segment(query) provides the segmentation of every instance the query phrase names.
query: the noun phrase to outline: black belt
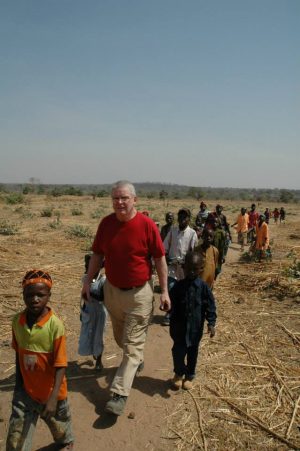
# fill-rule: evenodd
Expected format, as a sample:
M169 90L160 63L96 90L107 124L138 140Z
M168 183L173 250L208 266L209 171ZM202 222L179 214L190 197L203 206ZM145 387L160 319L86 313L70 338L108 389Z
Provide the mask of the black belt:
M137 286L128 287L122 288L124 287L117 287L122 291L129 291L134 289L143 287L144 286L146 282L144 284Z

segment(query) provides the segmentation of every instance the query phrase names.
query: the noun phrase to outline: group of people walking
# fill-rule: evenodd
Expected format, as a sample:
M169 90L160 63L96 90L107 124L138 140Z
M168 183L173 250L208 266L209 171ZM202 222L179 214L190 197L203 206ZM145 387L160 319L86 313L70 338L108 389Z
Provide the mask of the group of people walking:
M238 234L238 242L241 246L241 251L243 252L247 243L250 245L250 252L254 254L258 259L260 261L265 258L270 254L270 243L269 228L265 214L261 214L256 211L256 205L252 204L249 213L246 208L241 208L241 211L232 227L235 226Z
M100 222L92 247L92 255L87 258L82 290L83 303L81 313L98 320L102 335L107 313L110 317L114 339L122 351L122 358L110 387L111 395L105 406L105 412L118 416L123 414L135 375L144 367L144 349L148 327L153 313L154 297L152 272L154 267L159 281L160 289L160 309L166 313L162 323L170 326L170 335L173 341L172 351L174 375L171 381L173 389L191 390L195 376L199 347L206 320L210 337L214 336L217 317L213 286L225 260L231 237L230 227L221 205L217 205L214 212L210 212L202 201L195 223L195 228L191 227L191 211L182 207L177 214L177 225L173 212L166 213L166 223L160 230L149 216L138 211L136 207L137 198L134 185L127 181L119 181L113 185L111 193L113 212ZM25 274L22 285L25 309L13 319L13 346L16 352L16 384L7 440L7 451L31 448L32 435L39 415L45 420L59 449L72 450L74 441L67 392L65 370L67 363L64 326L48 305L51 294L52 280L49 274L41 270L31 270ZM243 246L249 232L255 225L257 246L268 247L269 239L264 216L255 214L255 205L248 214L243 208L236 222L240 242ZM103 340L95 345L96 369L102 369ZM79 352L84 355L90 352L82 333L80 337ZM98 300L95 287L103 292L103 297ZM99 271L105 267L105 276L99 277ZM101 308L94 305L101 300Z

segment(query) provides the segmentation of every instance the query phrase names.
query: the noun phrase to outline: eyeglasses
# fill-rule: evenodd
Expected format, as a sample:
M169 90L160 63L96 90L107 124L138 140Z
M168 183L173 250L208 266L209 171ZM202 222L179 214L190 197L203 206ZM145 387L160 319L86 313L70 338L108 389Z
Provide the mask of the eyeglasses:
M129 196L122 196L120 197L112 197L113 202L118 202L120 201L125 203L129 201L132 198Z

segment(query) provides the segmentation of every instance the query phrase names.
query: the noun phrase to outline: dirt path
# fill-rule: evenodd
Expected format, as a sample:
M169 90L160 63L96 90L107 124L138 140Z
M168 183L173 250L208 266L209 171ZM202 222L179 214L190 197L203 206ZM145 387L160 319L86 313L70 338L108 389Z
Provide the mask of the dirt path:
M111 334L111 325L107 326L106 344L104 360L105 369L99 377L95 376L93 369L87 365L79 366L81 362L86 364L86 359L82 359L78 362L78 356L74 355L74 360L70 362L69 374L78 375L79 379L70 380L69 384L70 400L72 406L74 427L76 434L76 447L80 450L105 450L109 449L114 450L120 449L134 451L143 449L152 450L164 450L173 449L172 441L163 438L167 436L167 424L166 417L171 414L183 394L170 390L169 378L173 376L171 350L172 342L169 336L168 327L161 326L162 314L158 308L159 303L157 297L153 320L149 329L145 352L145 367L142 373L136 377L126 407L124 415L118 418L113 417L104 412L104 407L109 395L109 385L114 375L116 367L121 358L121 352L115 344ZM239 256L239 251L237 245L232 245L221 277L225 278L232 262L236 262ZM46 449L40 447L45 441L44 433L37 435L35 443L38 450ZM71 351L73 353L76 344Z
M143 449L152 450L164 450L173 449L172 441L163 438L167 436L166 426L167 422L166 418L172 413L182 394L170 390L169 380L172 375L171 340L169 336L168 328L161 325L163 315L158 308L158 297L155 306L154 316L148 334L145 351L145 367L142 373L136 377L123 416L116 418L104 412L104 406L109 397L109 386L121 357L121 352L113 340L110 322L108 324L105 342L104 363L104 369L99 376L93 371L93 361L77 356L77 336L79 329L78 318L73 318L73 334L68 340L69 366L68 370L69 382L68 381L70 403L72 408L74 429L76 437L76 450L113 450L122 449L128 451L134 451ZM42 451L54 449L51 445L51 435L43 422L39 420L37 432L34 437L34 449ZM10 407L3 409L2 416L6 425L9 417L12 388L2 394L2 405ZM228 262L221 277L225 277L231 261L236 261L238 254L234 245L228 255Z
M142 449L154 451L205 449L201 439L207 437L208 449L225 450L248 449L258 451L289 449L280 442L272 439L265 433L234 416L227 404L211 394L206 387L212 386L246 411L251 412L283 436L289 426L299 387L299 359L298 348L282 328L278 327L278 319L296 335L299 328L299 311L297 299L287 297L288 291L277 277L280 260L299 241L289 240L290 233L298 234L299 222L282 228L271 225L271 235L275 240L276 246L275 253L277 262L267 266L251 264L239 265L240 250L236 244L232 245L215 289L219 316L216 336L212 341L205 334L202 341L196 383L192 395L183 391L173 392L169 387L169 380L172 376L171 342L167 328L161 325L163 314L159 311L157 299L153 321L149 329L145 352L145 370L135 379L124 415L116 419L104 413L104 406L109 397L109 386L121 358L121 353L113 340L110 323L105 337L104 370L99 376L93 369L93 362L78 356L77 347L79 328L79 308L75 306L80 288L80 268L77 263L82 260L83 251L74 247L73 243L64 241L64 247L57 246L53 256L47 249L47 261L53 262L57 282L54 288L55 309L60 312L67 328L69 366L68 371L69 398L71 404L76 442L76 449L81 451L110 450L138 451ZM11 280L11 274L17 273L16 281L21 279L25 265L22 259L35 252L39 260L44 254L43 242L27 240L20 254L17 238L13 248L3 241L1 250L10 264L1 263L8 276L2 287L2 318L7 318L6 325L2 327L0 368L1 372L1 383L9 386L1 391L0 434L0 449L4 449L8 420L10 413L14 374L14 354L10 347L10 315L20 308ZM50 433L43 423L39 421L34 440L33 450L54 450ZM286 384L280 385L269 368L270 363ZM199 425L199 404L203 413L204 433L203 437ZM284 387L288 387L295 400L285 394ZM292 431L294 441L297 436L296 425ZM273 296L282 293L282 300ZM200 400L198 406L192 396ZM253 291L252 283L257 285Z

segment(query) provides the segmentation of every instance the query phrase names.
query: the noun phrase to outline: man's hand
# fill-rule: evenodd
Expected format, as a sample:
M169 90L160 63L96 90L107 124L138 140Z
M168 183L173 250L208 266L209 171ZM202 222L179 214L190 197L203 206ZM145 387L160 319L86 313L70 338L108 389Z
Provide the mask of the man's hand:
M162 293L160 296L160 310L167 312L170 311L171 307L171 302L168 293Z
M42 417L43 418L48 419L55 415L57 407L57 397L52 393L47 402L45 406L45 408L41 415Z
M90 293L90 284L86 281L85 281L82 288L81 295L85 302L90 302L91 298Z
M209 335L210 333L210 338L213 338L215 335L215 327L211 325L208 325L207 329L208 333Z

